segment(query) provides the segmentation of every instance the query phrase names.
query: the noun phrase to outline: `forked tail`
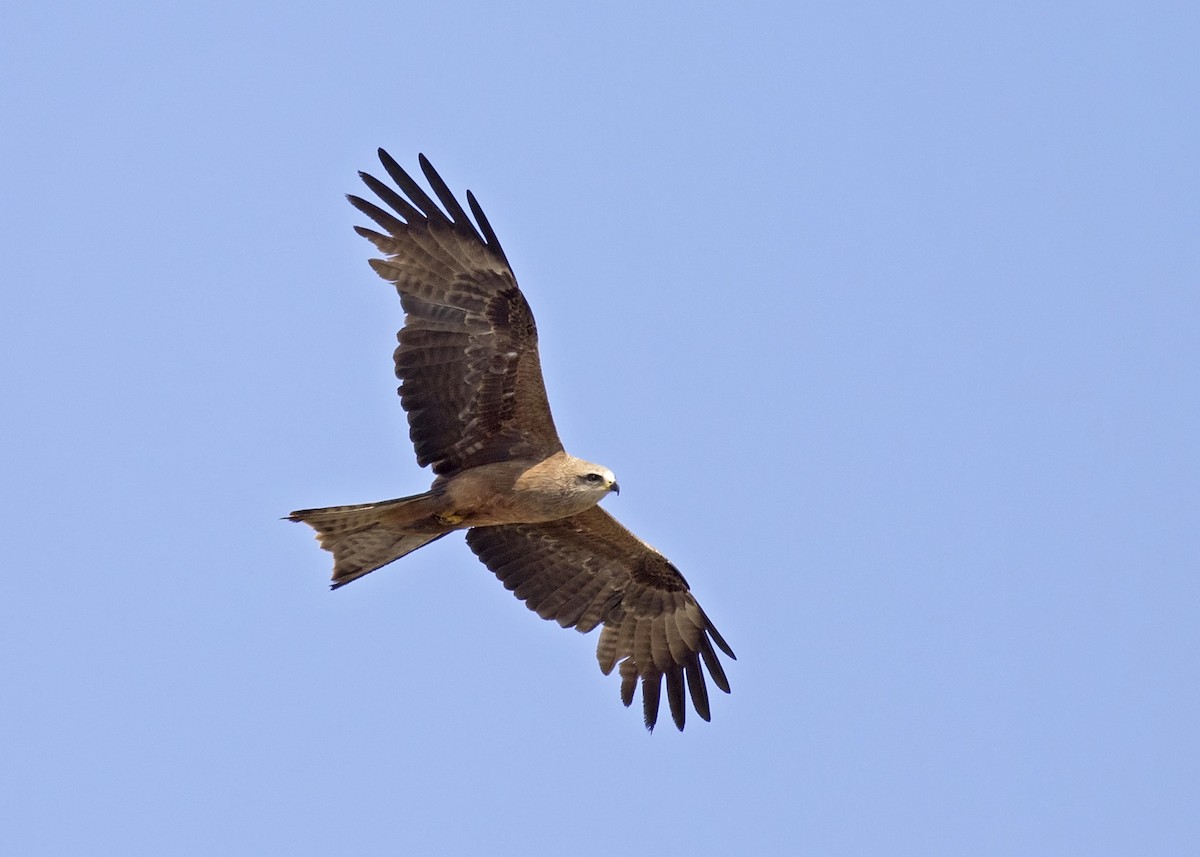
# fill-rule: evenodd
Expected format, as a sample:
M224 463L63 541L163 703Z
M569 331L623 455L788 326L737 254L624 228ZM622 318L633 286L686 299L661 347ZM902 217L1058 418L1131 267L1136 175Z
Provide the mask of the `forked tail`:
M320 546L334 555L334 565L331 588L336 589L385 565L447 534L451 530L427 532L431 494L424 494L382 502L303 510L290 513L289 520L308 524L316 530ZM422 520L426 522L423 532L414 532L409 527Z

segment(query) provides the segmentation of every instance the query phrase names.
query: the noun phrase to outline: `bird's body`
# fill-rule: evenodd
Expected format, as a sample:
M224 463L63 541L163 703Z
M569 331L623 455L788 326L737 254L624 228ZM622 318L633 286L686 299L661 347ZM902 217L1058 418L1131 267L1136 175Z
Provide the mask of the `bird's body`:
M615 478L608 469L573 457L561 451L539 461L523 460L490 463L466 470L441 482L440 492L446 503L445 514L459 517L463 527L526 523L542 523L578 514L597 504L608 493L618 488ZM440 490L435 481L434 493Z
M623 702L628 706L640 679L647 727L654 728L663 678L675 724L683 729L685 680L697 713L708 720L709 707L701 661L722 691L730 688L711 644L734 656L689 592L686 581L668 560L596 506L618 487L612 470L567 454L554 427L542 380L535 322L488 221L470 193L467 200L483 234L479 234L456 199L422 155L422 169L449 216L381 149L380 160L406 196L364 173L363 181L404 220L356 196L349 200L388 232L356 228L388 257L370 260L374 270L397 287L406 315L394 360L418 462L436 473L429 492L377 503L303 510L288 516L314 527L322 547L334 554L333 587L338 588L455 530L467 530L467 543L503 583L540 615L584 632L603 624L597 655L605 674L620 664Z

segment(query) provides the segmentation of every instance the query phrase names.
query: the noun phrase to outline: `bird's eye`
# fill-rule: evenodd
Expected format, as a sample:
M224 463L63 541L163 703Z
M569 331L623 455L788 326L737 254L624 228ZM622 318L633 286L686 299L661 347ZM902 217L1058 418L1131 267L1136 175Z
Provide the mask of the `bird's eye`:
M601 475L596 473L588 473L585 478L588 482L593 483L597 483L603 480L602 479Z

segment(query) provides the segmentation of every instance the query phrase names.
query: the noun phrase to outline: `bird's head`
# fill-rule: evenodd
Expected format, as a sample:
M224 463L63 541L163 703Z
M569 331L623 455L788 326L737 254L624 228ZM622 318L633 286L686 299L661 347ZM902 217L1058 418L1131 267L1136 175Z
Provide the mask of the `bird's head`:
M610 492L619 494L619 486L612 471L603 466L581 461L575 476L576 484L588 491L603 496Z

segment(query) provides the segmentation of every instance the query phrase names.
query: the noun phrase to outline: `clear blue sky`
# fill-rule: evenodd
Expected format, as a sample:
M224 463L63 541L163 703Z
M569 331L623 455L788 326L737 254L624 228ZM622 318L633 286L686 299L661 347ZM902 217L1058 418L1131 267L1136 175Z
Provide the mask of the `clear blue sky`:
M1200 59L1200 13L1194 3L610 3L132 4L13 6L0 33L0 205L4 306L0 318L5 594L0 603L0 852L17 855L466 854L1173 855L1200 853ZM647 733L594 663L595 637L562 630L525 610L454 536L334 594L326 590L330 563L305 528L278 520L294 508L392 498L427 486L408 445L390 360L401 309L350 226L363 220L344 200L382 145L410 168L425 151L457 192L471 187L489 213L539 321L550 398L568 450L612 467L624 489L605 506L675 561L738 656L710 723Z

